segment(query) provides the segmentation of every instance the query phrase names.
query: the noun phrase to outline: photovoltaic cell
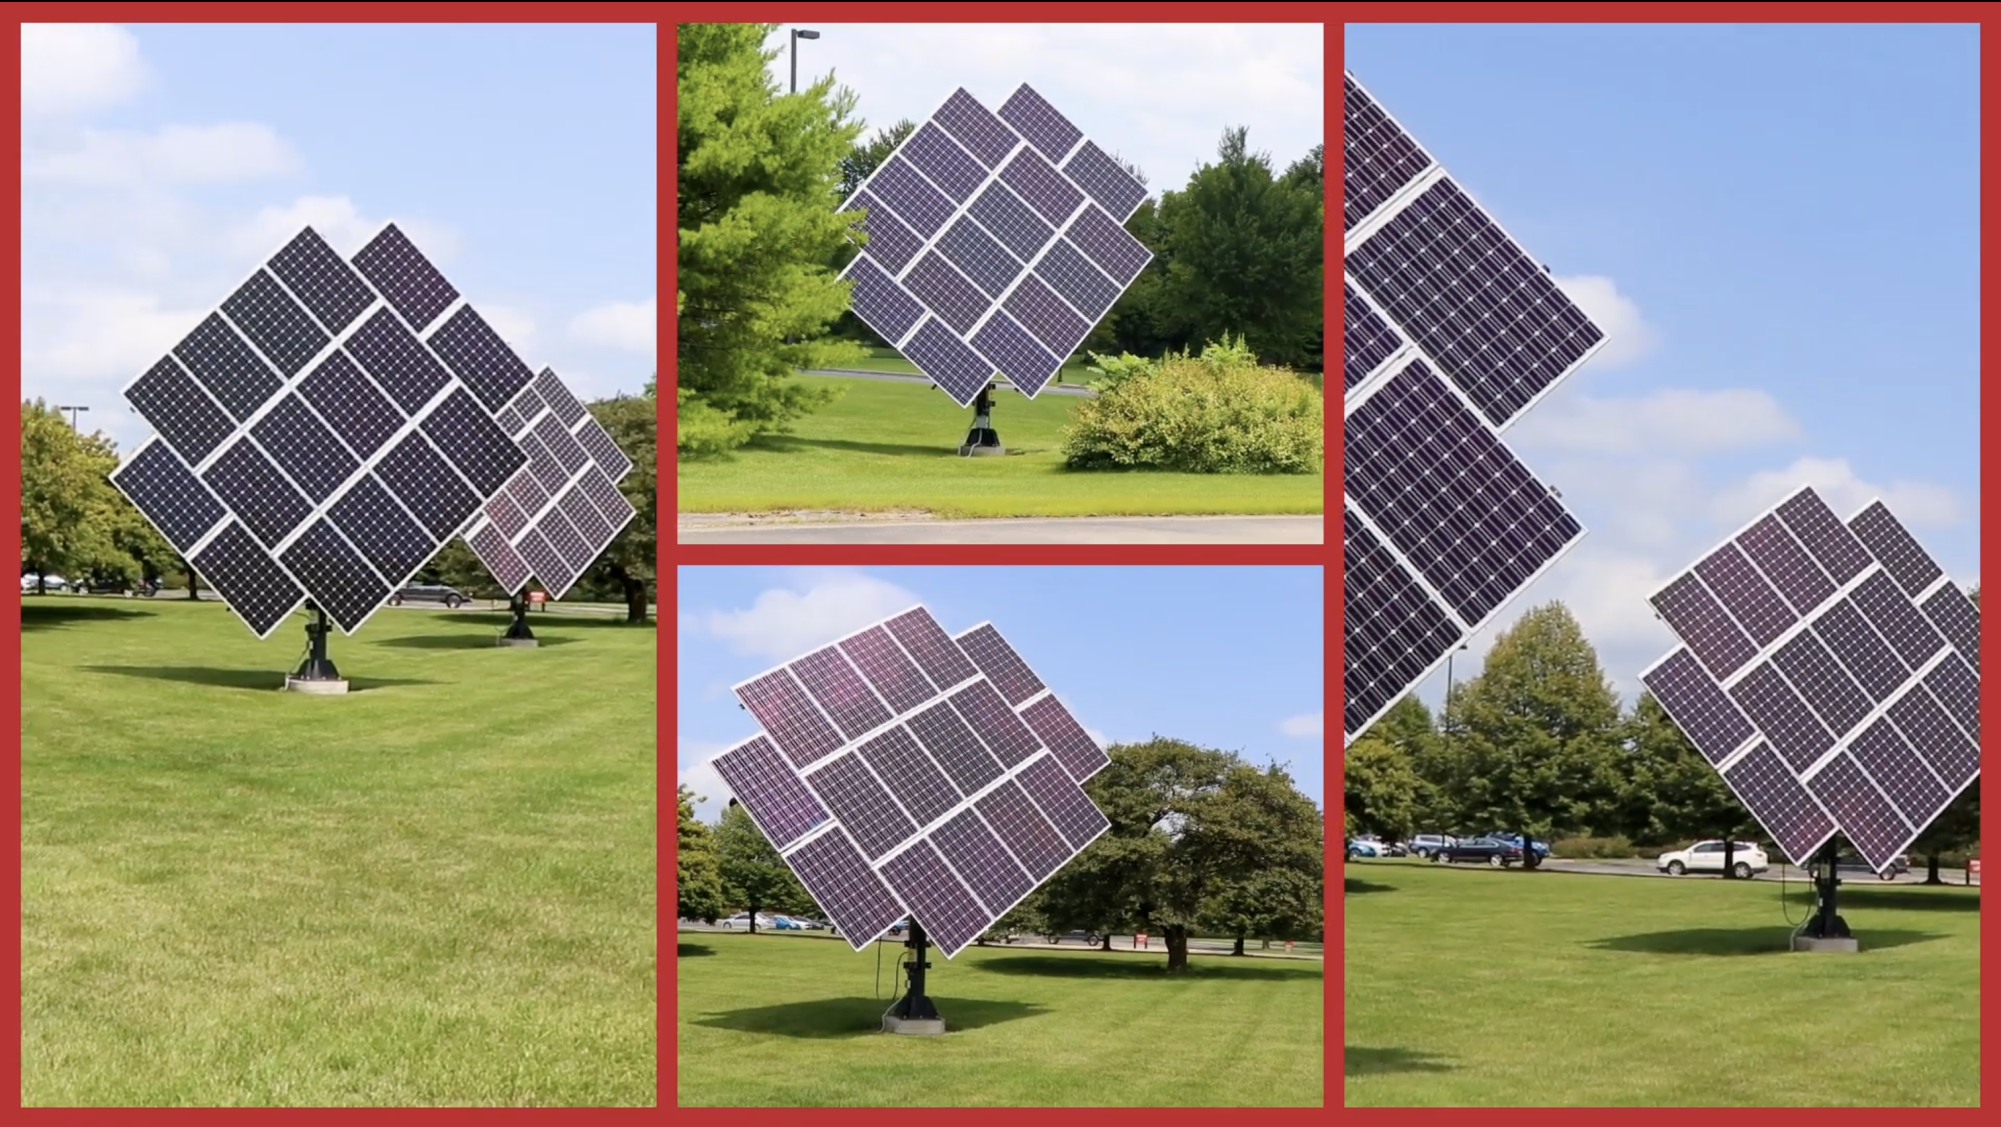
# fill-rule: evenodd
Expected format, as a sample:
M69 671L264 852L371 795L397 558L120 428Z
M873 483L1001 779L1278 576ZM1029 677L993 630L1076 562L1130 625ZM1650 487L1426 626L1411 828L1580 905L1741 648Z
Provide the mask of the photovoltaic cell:
M1836 823L1873 869L1880 871L1893 860L1912 831L1891 803L1868 779L1847 752L1842 752L1807 782L1807 789L1833 817Z
M1022 718L1045 746L1049 748L1073 780L1082 782L1110 763L1107 755L1052 693L1033 702L1021 711Z
M431 413L420 427L423 432L480 497L488 497L499 491L526 462L526 457L512 440L464 389L454 389Z
M579 481L559 501L557 507L577 531L583 542L583 555L579 561L579 570L586 569L594 562L602 546L610 542L615 533Z
M1060 160L1070 152L1082 137L1081 132L1029 85L1023 83L997 110L998 117L1012 127L1052 162Z
M583 474L578 485L585 492L614 531L614 535L625 527L635 515L635 508L604 470L595 466Z
M917 829L867 767L858 754L850 753L830 760L805 777L810 786L871 861L878 859L898 844L913 835Z
M1868 551L1842 523L1814 491L1807 489L1796 494L1777 507L1776 514L1835 583L1844 585L1860 575L1872 562Z
M1755 734L1752 724L1685 648L1676 651L1642 677L1644 683L1690 742L1713 766L1719 764Z
M1087 139L1063 166L1063 171L1106 211L1120 219L1128 218L1146 198L1147 189L1113 158Z
M906 725L962 793L973 794L1004 774L1003 768L958 712L949 703L942 702L910 716Z
M971 338L972 346L1017 389L1031 395L1047 383L1061 368L1062 360L1048 351L1030 334L1004 312L995 312Z
M174 356L235 420L243 422L282 386L280 379L228 324L220 313L210 315L172 351Z
M1926 599L1922 608L1928 619L1948 640L1958 654L1977 672L1979 668L1979 614L1972 601L1949 583Z
M1344 731L1350 739L1359 735L1440 659L1465 635L1444 606L1435 600L1349 509L1344 506Z
M1737 538L1736 543L1764 575L1780 592L1796 613L1803 615L1809 614L1834 595L1836 588L1774 513L1761 518Z
M1831 605L1814 619L1812 629L1831 649L1874 701L1879 703L1891 698L1909 677L1909 671L1849 599L1843 599Z
M851 306L858 317L891 341L901 340L924 315L924 307L869 257L858 257L850 266L847 275L853 282L850 298Z
M412 432L392 448L375 467L375 473L382 482L435 538L441 541L455 534L479 507L480 499L456 475L420 434Z
M1109 827L1109 821L1091 801L1076 781L1063 770L1052 757L1042 756L1024 766L1018 776L1020 785L1069 844L1073 851L1080 851Z
M1351 77L1344 75L1344 179L1343 184L1344 230L1352 230L1434 164L1430 156L1384 112Z
M809 766L839 749L844 741L788 670L779 669L737 687L735 693L746 708L797 768Z
M968 200L987 175L987 171L937 125L928 122L916 130L900 148L901 155L949 198L958 204Z
M1695 566L1695 572L1760 647L1769 645L1781 636L1797 619L1775 588L1762 577L1744 554L1733 544L1725 544Z
M1881 502L1877 501L1865 508L1848 523L1851 529L1909 597L1916 598L1945 573Z
M1562 505L1422 363L1412 363L1348 417L1345 427L1345 490L1405 559L1411 561L1465 623L1481 622L1583 533ZM1468 535L1469 526L1481 527L1483 535Z
M1006 767L1018 767L1040 748L1040 743L990 683L980 680L951 695L951 701L974 731Z
M562 568L542 574L553 589L566 589L591 562L592 554L579 531L558 506L544 512L537 523L539 529L562 562Z
M1440 179L1344 257L1344 267L1388 316L1468 397L1494 427L1505 426L1600 343L1605 336L1557 286L1548 273L1526 255L1449 179Z
M994 167L1021 142L1016 134L997 117L983 106L964 89L960 87L951 95L932 118L946 130L975 158L988 168Z
M489 524L467 537L467 541L503 590L511 593L519 590L532 576L532 569L497 525Z
M360 458L370 458L395 434L404 422L404 416L345 352L336 350L299 384L299 393Z
M947 956L955 954L978 937L990 918L927 841L921 840L884 864L881 873L894 892L922 923L928 935Z
M623 478L633 469L633 463L623 452L601 424L594 418L586 418L576 427L575 436L597 468L613 483Z
M565 427L573 428L589 415L588 410L561 380L551 368L546 367L534 377L532 384L518 395L515 402L523 405L535 402L545 405Z
M968 214L996 238L1017 258L1027 261L1054 237L1056 231L1004 184L996 181L979 194L968 209Z
M835 646L827 646L795 661L788 667L825 713L850 741L893 719L892 715Z
M1729 616L1721 604L1691 571L1682 576L1652 597L1652 604L1673 632L1681 638L1712 675L1720 679L1734 674L1756 655L1757 647Z
M1107 312L1120 293L1120 286L1101 271L1080 251L1065 239L1059 238L1047 250L1034 268L1034 274L1086 317L1095 321Z
M328 427L309 409L297 394L288 394L270 409L251 429L251 435L293 482L316 504L326 501L361 465Z
M442 538L430 534L399 505L377 479L371 475L362 479L331 507L329 516L334 526L356 546L384 578L399 585L436 552Z
M388 309L382 309L367 318L345 344L345 350L406 414L415 414L450 383L450 373Z
M399 229L392 223L355 255L354 264L362 274L415 329L422 332L459 297L458 292Z
M266 546L274 547L311 515L312 505L289 484L270 461L248 438L238 440L201 475L205 484Z
M189 463L199 463L228 439L233 429L232 421L171 356L162 359L137 380L125 393L128 400L164 440Z
M957 872L992 916L1002 915L1033 890L1034 884L1020 864L973 809L967 809L945 822L928 838L952 869Z
M1007 781L975 802L974 807L1030 875L1038 883L1044 881L1066 861L1071 853L1053 825L1030 802L1023 790L1014 781Z
M859 745L857 752L919 828L942 818L963 798L908 731L901 727L891 727Z
M1886 714L1911 746L1923 757L1948 790L1956 794L1977 776L1979 769L1979 751L1973 743L1947 715L1929 691L1921 684L1913 687L1888 708Z
M1000 174L1000 182L1005 184L1047 222L1053 225L1064 224L1085 200L1084 194L1051 164L1035 152L1024 149L1011 158Z
M952 202L900 156L893 155L882 163L869 182L872 195L919 238L928 239L942 227L955 211Z
M1403 343L1388 323L1374 312L1353 288L1344 284L1344 379L1346 389L1352 389L1399 350Z
M1926 763L1887 718L1880 718L1857 735L1850 744L1849 753L1907 824L1922 826L1943 809L1952 796ZM1890 847L1894 850L1901 845L1900 841Z
M783 759L767 737L759 735L714 759L715 769L775 848L783 849L830 818L828 812Z
M226 515L223 506L161 440L147 442L126 465L111 474L114 484L152 521L162 534L183 556Z
M902 348L906 357L962 406L969 405L990 382L995 372L995 368L933 316L926 319Z
M1805 861L1837 830L1834 821L1794 774L1769 747L1761 743L1735 764L1721 772L1728 785L1790 859L1797 863Z
M270 271L304 304L326 329L335 333L343 331L378 299L370 286L309 226L276 254L269 262Z
M962 217L946 228L938 243L938 250L964 277L970 280L991 299L1002 295L1022 270L1022 264L1006 251L1000 243L986 233L970 218ZM983 314L988 303L982 302L980 307Z
M1091 325L1050 288L1030 274L1024 277L1002 305L1003 309L1022 325L1055 356L1068 357L1089 333Z
M1088 205L1075 217L1064 236L1087 256L1095 266L1122 288L1131 284L1150 260L1151 254L1142 243L1123 229L1114 218L1095 205Z
M953 266L939 249L922 256L904 277L904 285L931 312L959 334L969 333L988 307L988 302L979 289Z
M220 594L235 613L260 637L267 635L304 601L304 592L255 539L235 521L228 522L190 559L207 585Z
M956 640L975 665L1000 692L1010 705L1019 706L1047 688L991 624L982 624L958 636Z
M534 374L488 323L469 304L461 307L430 336L429 343L450 369L478 398L489 412L497 412L534 379Z
M890 272L900 272L924 247L925 239L899 221L889 207L869 192L863 191L856 194L843 208L865 212L855 223L866 235L865 247L868 259L881 264Z
M838 927L854 950L861 951L890 926L904 918L905 910L882 878L872 870L860 852L844 833L837 829L813 838L784 857L815 901Z
M1980 733L1978 677L1955 654L1941 662L1923 678L1924 686L1939 703L1949 717L1978 746Z
M316 605L348 633L355 631L390 594L388 585L324 517L307 528L280 554L280 562L299 580Z
M902 714L918 707L935 696L936 690L883 626L875 626L839 643L839 648L854 664L892 711Z
M1752 668L1730 691L1730 695L1788 765L1796 772L1804 772L1835 744L1835 738L1770 663L1762 663Z
M1920 612L1885 573L1879 572L1864 580L1853 592L1852 599L1863 615L1905 663L1915 669L1945 646L1944 640Z
M1800 632L1774 651L1772 662L1832 733L1847 733L1863 722L1873 709L1873 702L1842 668L1832 653L1810 632Z
M224 314L281 374L288 379L298 374L331 340L304 307L290 297L269 273L260 270L222 304Z

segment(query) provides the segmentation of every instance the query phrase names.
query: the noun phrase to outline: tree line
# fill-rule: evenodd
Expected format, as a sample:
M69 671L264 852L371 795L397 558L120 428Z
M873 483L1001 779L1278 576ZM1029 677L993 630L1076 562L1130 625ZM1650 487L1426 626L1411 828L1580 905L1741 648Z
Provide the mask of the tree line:
M1170 971L1186 970L1189 937L1198 933L1234 937L1236 954L1243 954L1246 939L1318 939L1324 929L1324 818L1279 766L1254 767L1238 755L1158 736L1148 741L1109 747L1110 763L1084 786L1111 823L1110 829L993 926L994 931L1027 934L1088 930L1107 937L1114 931L1143 931L1163 938ZM683 784L678 790L676 895L678 917L711 921L737 911L825 915L741 807L731 802L713 829L695 817L693 792Z
M855 95L828 76L796 94L783 93L766 70L778 49L764 46L776 24L688 24L677 35L677 451L711 455L741 445L831 401L834 388L793 378L798 370L852 365L881 340L848 310L847 286L836 274L857 253L849 215L835 211L915 127L901 120L867 137ZM1245 339L1263 362L1315 373L1322 371L1324 264L1324 144L1279 170L1268 153L1252 149L1244 127L1224 128L1215 161L1195 168L1184 185L1145 202L1124 225L1155 257L1079 349L1079 353L1157 357L1227 339Z
M1438 716L1412 694L1400 701L1346 750L1344 766L1344 834L1374 833L1396 841L1419 832L1466 833L1519 832L1543 841L1597 839L1578 846L1630 855L1703 838L1740 839L1760 826L1648 691L1627 710L1601 668L1595 650L1566 606L1554 602L1533 608L1497 637L1479 674L1451 686ZM1978 780L1974 781L1912 846L1913 853L1927 858L1930 881L1938 882L1941 857L1978 847Z
M60 575L92 591L131 591L153 583L184 588L192 599L203 586L198 572L109 481L121 458L115 442L102 432L80 433L60 410L37 398L22 403L22 577ZM635 465L619 486L638 513L566 598L625 603L630 621L645 623L656 585L657 521L657 381L650 377L641 394L594 401L586 406ZM454 538L419 572L415 582L448 584L475 596L499 597L495 581L461 538Z

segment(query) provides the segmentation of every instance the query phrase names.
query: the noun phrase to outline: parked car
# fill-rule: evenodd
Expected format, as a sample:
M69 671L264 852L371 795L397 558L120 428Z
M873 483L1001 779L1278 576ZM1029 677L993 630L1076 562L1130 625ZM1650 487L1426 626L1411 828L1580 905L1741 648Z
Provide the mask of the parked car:
M825 922L813 917L797 916L791 916L790 919L801 928L807 930L820 930L828 927Z
M1442 847L1432 854L1432 861L1447 863L1478 862L1483 861L1495 867L1508 867L1522 860L1522 848L1518 845L1490 837L1458 840L1454 845Z
M69 583L62 575L49 574L41 577L41 587L49 591L62 591L67 589ZM21 592L30 593L37 590L37 580L35 575L30 574L21 576Z
M1359 857L1374 858L1389 856L1388 849L1381 842L1360 838L1348 841L1346 848L1346 857L1351 860Z
M1911 868L1909 855L1899 855L1890 862L1889 866L1878 873L1871 864L1857 856L1843 855L1837 859L1837 872L1868 873L1876 876L1882 881L1892 881L1898 876L1909 872Z
M750 927L752 918L749 913L740 913L719 921L718 926L728 929L746 929ZM755 924L758 929L776 929L774 917L759 912L755 917Z
M1065 939L1080 941L1088 946L1097 946L1102 941L1102 936L1097 932L1079 929L1057 934L1046 934L1047 941L1052 944L1059 944Z
M399 606L405 603L439 603L450 609L455 609L471 601L467 595L449 586L439 585L411 584L404 587L393 593L388 600L390 606Z
M1374 852L1366 855L1382 857L1403 857L1408 852L1402 844L1383 840L1378 834L1362 834L1353 839L1354 843L1365 843L1374 849Z
M1408 852L1413 855L1428 859L1442 848L1455 844L1457 839L1449 835L1435 834L1418 834L1413 836L1407 844Z
M1704 840L1696 843L1685 849L1662 853L1657 860L1657 869L1675 876L1691 873L1723 873L1726 859L1725 843L1721 840ZM1735 876L1743 880L1769 869L1769 858L1762 848L1753 842L1736 841L1732 853L1728 855Z
M1484 836L1512 844L1519 848L1522 844L1522 838L1521 834L1505 831L1494 831ZM1550 855L1550 848L1547 843L1540 841L1533 841L1532 845L1538 857L1546 857Z
M772 917L772 926L774 930L807 930L811 928L801 919L780 914Z

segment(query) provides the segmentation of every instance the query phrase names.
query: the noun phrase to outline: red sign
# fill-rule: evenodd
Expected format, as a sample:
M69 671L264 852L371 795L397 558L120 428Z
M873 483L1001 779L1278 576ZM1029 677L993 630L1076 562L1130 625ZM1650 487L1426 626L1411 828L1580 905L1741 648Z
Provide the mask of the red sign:
M1980 871L1980 859L1969 859L1967 862L1967 871L1973 875L1979 875Z
M529 593L529 602L533 605L542 605L546 600L546 593L542 591L538 590Z

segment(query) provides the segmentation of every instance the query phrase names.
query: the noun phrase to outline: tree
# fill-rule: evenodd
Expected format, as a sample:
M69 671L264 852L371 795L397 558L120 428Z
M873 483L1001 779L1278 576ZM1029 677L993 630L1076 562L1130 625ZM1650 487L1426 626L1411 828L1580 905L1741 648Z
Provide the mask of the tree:
M750 930L755 933L758 912L804 913L814 902L786 864L741 806L732 801L723 813L715 838L723 893L728 902L751 914Z
M1659 844L1720 834L1731 846L1726 851L1734 853L1734 836L1756 822L1723 782L1722 777L1676 726L1651 692L1642 692L1623 726L1627 757L1624 781L1619 789L1620 830L1634 841Z
M906 118L898 121L865 141L857 141L846 156L840 160L840 199L846 202L875 171L886 158L916 130L915 123Z
M605 571L616 584L627 607L627 622L645 624L657 576L657 380L650 377L641 396L628 396L591 403L589 409L634 464L633 471L619 485L627 500L632 503L637 513L601 557Z
M801 382L797 370L853 363L859 346L827 337L826 331L847 308L849 286L829 266L850 235L850 215L837 215L842 169L863 126L850 117L856 98L828 77L797 95L782 94L765 69L778 50L762 46L776 24L682 24L677 35L677 204L678 216L677 453L712 455L743 444L756 435L780 431L792 420L833 399L829 385Z
M726 912L727 908L716 841L711 829L699 820L693 808L696 797L686 785L677 786L677 874L676 878L677 918L712 922Z
M1980 839L1979 806L1980 779L1976 777L1923 832L1913 844L1912 849L1926 858L1927 868L1926 884L1943 884L1940 874L1941 854L1977 846ZM1969 590L1968 596L1978 612L1980 591L1977 585Z
M80 435L60 412L39 398L23 403L21 445L22 573L36 576L39 591L43 575L67 573L73 579L115 575L130 581L137 578L138 562L119 542L118 533L130 530L130 521L142 519L108 481L119 460L109 438L100 433Z
M1219 875L1197 913L1204 925L1234 937L1233 954L1242 956L1246 937L1269 939L1313 934L1320 926L1323 900L1320 894L1324 865L1323 819L1282 768L1273 763L1263 770L1247 765L1234 765L1200 815L1186 829L1191 860Z
M1269 887L1278 899L1273 918L1298 913L1296 873L1321 870L1320 818L1302 819L1286 799L1273 796L1291 784L1281 773L1254 781L1240 772L1263 775L1232 754L1158 736L1145 743L1115 745L1108 750L1112 762L1085 785L1112 827L1045 885L1036 902L1050 928L1137 926L1164 937L1169 972L1186 971L1188 939L1197 921L1243 910L1247 894L1231 889L1269 868L1288 875Z
M1265 361L1301 367L1309 357L1309 346L1322 327L1324 198L1322 192L1275 178L1268 154L1249 150L1246 129L1239 127L1225 130L1216 163L1200 166L1184 189L1163 195L1158 214L1162 278L1155 296L1154 316L1179 344L1243 334Z
M1345 752L1343 766L1344 812L1351 817L1354 830L1400 840L1416 830L1424 785L1414 768L1410 755L1373 732L1383 726L1379 723L1371 732L1356 740Z
M1465 684L1462 698L1454 703L1454 721L1463 728L1454 745L1463 750L1450 786L1462 814L1480 826L1515 830L1528 839L1560 832L1588 832L1611 817L1616 805L1621 708L1593 650L1574 617L1561 602L1553 602L1531 609L1497 638L1480 674ZM1524 848L1524 865L1533 869L1538 861L1533 849Z

